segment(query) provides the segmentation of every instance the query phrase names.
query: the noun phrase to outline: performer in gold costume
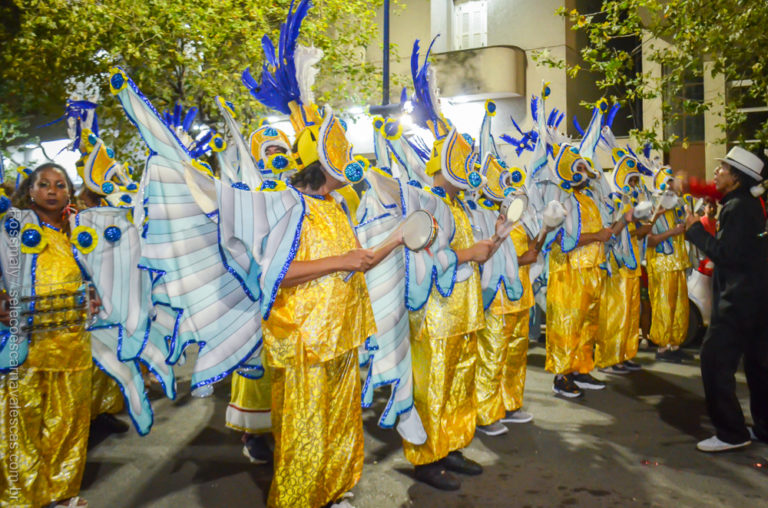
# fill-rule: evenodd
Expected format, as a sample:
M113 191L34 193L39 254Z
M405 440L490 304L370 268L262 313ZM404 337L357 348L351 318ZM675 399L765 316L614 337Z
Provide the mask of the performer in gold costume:
M524 423L534 418L531 414L521 410L525 380L528 343L529 310L533 303L533 293L529 277L529 265L536 261L541 246L529 241L529 233L521 219L511 230L509 244L504 244L499 252L483 266L482 270L491 272L481 281L486 327L478 332L478 362L476 374L476 396L478 404L477 431L494 436L509 432L504 423ZM481 171L488 180L472 213L475 227L484 230L500 212L500 205L505 198L514 194L525 195L525 171L516 167L509 168L496 149L491 130L492 119L496 112L495 103L486 100L486 111L480 131ZM534 213L527 212L526 222L538 223ZM502 266L506 273L497 275L498 266ZM512 278L507 279L508 272Z
M427 164L426 174L433 177L434 186L430 191L443 198L449 207L455 223L455 232L451 246L457 257L457 277L452 293L448 297L443 296L434 288L425 306L419 311L411 312L411 348L414 383L414 402L427 434L426 442L419 446L404 440L403 445L406 458L415 466L415 475L417 479L442 490L457 490L461 482L448 471L471 475L482 474L482 466L462 455L461 449L468 446L474 436L477 416L477 405L475 397L475 374L477 351L477 331L485 327L478 263L486 262L501 243L500 238L475 241L465 202L459 196L461 181L467 182L466 164L473 168L471 145L453 129L449 132L447 128L442 131L443 135L434 143L431 159Z
M519 270L518 275L523 285L523 296L504 309L506 313L504 318L509 330L506 358L502 371L501 384L503 405L505 412L500 421L504 423L525 423L533 419L533 415L521 409L523 405L523 398L526 375L529 330L530 316L530 310L534 304L534 295L529 275L530 265L535 262L541 246L534 244L522 224L517 224L510 234L518 257Z
M650 340L658 346L656 359L676 363L690 359L690 356L679 349L688 334L689 302L687 288L686 270L691 266L684 237L683 209L679 206L679 201L674 199L677 195L672 186L673 180L670 168L659 168L653 179L655 190L663 196L659 199L660 207L666 209L659 218L647 238L646 261L648 276L649 299L651 303L652 319L649 335ZM665 195L671 198L669 204L664 203Z
M295 47L301 23L311 5L310 0L302 0L293 10L293 5L282 28L279 59L274 53L276 46L264 45L267 59L276 65L262 69L261 82L257 82L247 69L243 74L243 81L257 100L290 115L296 138L292 150L298 172L289 180L293 188L286 191L293 202L298 196L303 211L287 263L280 273L275 292L264 297L273 299L270 310L263 315L263 335L266 363L272 371L272 431L275 439L274 474L268 500L270 507L319 507L339 499L358 482L364 466L361 399L361 383L357 358L359 346L377 330L363 272L376 265L403 242L401 234L374 250L360 248L348 215L330 193L362 180L366 168L362 161L354 159L342 123L326 105L322 116L311 93L313 67L322 53L313 48ZM284 231L273 233L283 237Z
M618 234L623 235L628 252L620 252L619 247L612 247L611 254L607 262L611 265L610 276L606 277L602 293L599 317L599 325L595 353L597 366L604 372L616 374L626 374L642 367L631 360L637 355L639 343L641 250L639 242L649 233L657 214L651 224L630 223ZM611 176L612 186L616 190L614 206L617 212L625 213L633 206L637 204L640 197L646 193L642 186L638 160L621 149L615 147L612 154L615 165ZM622 258L617 262L617 256Z
M594 368L593 350L598 329L599 306L604 274L600 266L605 260L604 244L627 223L622 221L617 222L617 232L604 227L598 207L587 187L588 179L598 177L591 165L580 154L576 147L564 143L552 146L555 153L554 172L562 182L560 186L571 193L566 204L570 226L556 231L550 242L549 278L547 290L547 342L546 369L555 374L553 389L554 393L570 398L583 396L582 389L602 390L606 385L589 374Z
M28 357L23 364L0 378L0 397L3 413L2 466L0 503L4 506L46 506L53 501L69 506L86 506L87 502L77 497L84 469L90 419L92 361L89 336L83 324L56 330L30 333ZM19 187L14 195L14 204L21 208L31 208L38 216L40 225L28 225L29 229L20 232L23 253L35 255L33 274L38 315L33 318L36 326L45 326L50 319L43 313L47 304L38 297L54 292L73 291L82 286L81 273L72 253L66 212L74 189L62 167L49 163L38 167ZM67 317L79 317L76 311L68 311Z
M226 426L242 432L243 453L251 462L257 464L272 462L272 453L266 436L271 433L271 371L264 361L264 374L257 378L247 371L234 371L231 380L231 399L226 411ZM296 171L290 155L290 141L283 131L264 124L250 135L250 150L262 177L271 180L284 180Z

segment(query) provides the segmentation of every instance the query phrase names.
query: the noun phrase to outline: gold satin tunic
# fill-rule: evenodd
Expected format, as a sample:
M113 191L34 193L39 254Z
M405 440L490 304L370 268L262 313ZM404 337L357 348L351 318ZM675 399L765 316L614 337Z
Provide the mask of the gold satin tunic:
M414 382L414 403L427 434L427 440L422 446L403 441L405 457L414 465L433 463L447 456L449 452L466 447L474 436L477 410L475 398L475 372L477 352L476 331L485 327L479 271L476 263L472 263L472 275L465 281L456 283L452 294L446 299L434 289L422 311L410 313L411 335L411 351ZM469 219L459 201L450 201L449 205L455 222L456 229L451 248L457 250L468 248L475 243Z
M0 377L0 397L2 412L0 449L2 468L0 476L0 506L41 506L78 495L85 464L90 418L92 358L90 348L90 336L81 325L64 329L33 333L30 340L28 357L23 365ZM52 292L73 291L81 285L81 274L73 256L69 239L63 232L43 226L42 231L48 245L37 256L35 275L36 295L41 296ZM37 314L34 322L41 325L50 320L45 314ZM40 300L35 310L44 311L47 307L46 300ZM67 319L79 317L76 311L67 313Z
M274 474L267 505L275 507L317 507L337 499L356 484L361 475L364 460L360 380L356 348L377 331L363 274L357 272L347 283L343 280L347 273L337 272L294 287L279 289L270 315L263 325L267 360L272 370L272 426L275 439ZM332 198L320 199L305 195L306 211L295 261L309 261L342 254L358 246L347 216Z
M651 305L652 320L648 338L659 347L678 346L684 342L688 331L689 311L689 302L687 288L686 270L691 266L683 234L671 237L674 253L667 255L656 252L655 248L649 247L646 251L649 297ZM674 225L676 221L674 211L667 211L664 215L668 224Z
M574 249L568 253L563 253L557 243L553 245L549 263L549 278L547 292L547 346L546 370L555 374L568 374L573 372L588 373L594 368L593 349L598 328L600 299L603 280L603 271L599 266L605 259L603 243L594 242ZM602 229L602 221L597 206L590 197L578 191L573 192L580 205L582 233L596 233Z

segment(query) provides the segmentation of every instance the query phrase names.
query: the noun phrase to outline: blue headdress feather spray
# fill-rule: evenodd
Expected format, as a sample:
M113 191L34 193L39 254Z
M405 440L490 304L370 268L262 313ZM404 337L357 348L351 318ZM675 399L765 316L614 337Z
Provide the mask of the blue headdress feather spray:
M439 34L432 41L426 52L423 65L420 65L420 57L419 52L420 42L417 38L414 42L411 58L411 71L414 88L415 90L411 100L413 106L413 110L411 114L415 123L424 128L430 129L428 121L432 122L431 129L435 137L439 137L438 123L444 122L440 116L438 105L434 102L438 100L434 95L430 75L430 70L429 57L433 46Z
M301 105L301 93L298 81L294 57L301 25L312 5L311 0L301 0L294 11L294 0L292 0L286 20L281 26L277 52L270 38L266 34L262 39L262 48L264 52L265 60L262 69L261 82L257 81L251 74L250 67L244 70L241 77L244 85L261 104L285 114L291 114L289 103L294 101Z
M167 111L163 111L162 118L165 124L181 139L185 133L192 141L187 143L185 147L193 158L197 159L205 155L211 151L211 147L208 144L215 132L213 130L209 130L201 137L197 139L191 134L190 129L198 112L198 108L192 107L184 114L182 104L178 103L174 106L172 114Z

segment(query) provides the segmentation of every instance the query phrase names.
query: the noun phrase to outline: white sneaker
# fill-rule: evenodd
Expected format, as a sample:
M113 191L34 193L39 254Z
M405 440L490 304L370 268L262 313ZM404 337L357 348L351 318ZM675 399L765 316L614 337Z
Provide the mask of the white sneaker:
M732 444L721 441L717 436L713 436L697 443L697 449L703 452L711 453L714 452L720 452L745 447L751 444L751 440L736 444Z
M331 505L331 508L353 508L355 507L346 500L342 500L338 502Z
M499 422L506 423L525 423L529 422L533 420L533 415L530 413L520 409L513 411L507 411L504 417Z
M485 434L491 436L496 436L501 435L507 433L509 429L504 425L498 421L488 425L477 425L476 429Z

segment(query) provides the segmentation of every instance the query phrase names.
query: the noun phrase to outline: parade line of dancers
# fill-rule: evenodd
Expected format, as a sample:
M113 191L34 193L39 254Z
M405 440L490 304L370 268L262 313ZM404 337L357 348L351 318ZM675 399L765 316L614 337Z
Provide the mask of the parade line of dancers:
M460 489L459 475L481 475L483 467L462 453L478 431L494 437L508 432L507 424L531 422L523 400L534 281L546 292L546 370L553 374L552 392L569 399L606 386L592 375L595 368L618 375L638 370L641 263L646 263L652 318L649 339L658 346L657 359L678 362L688 358L680 349L688 329L687 271L691 265L685 233L717 264L729 265L714 236L700 237L690 197L681 193L681 181L649 151L620 145L610 130L617 107L600 100L579 142L561 134L562 112L545 110L549 85L531 99L531 127L503 137L509 156L502 155L491 132L496 105L488 100L478 138L462 133L441 113L433 70L415 42L411 63L414 93L401 103L418 128L402 125L400 117L374 118L375 161L353 155L343 120L315 103L312 88L321 51L296 44L310 0L291 6L277 45L264 36L265 62L259 76L245 69L242 83L260 103L290 118L295 140L273 126L263 125L244 140L231 102L215 98L227 129L191 137L195 110L159 113L122 68L113 69L108 84L149 151L139 183L99 137L95 103L69 100L66 114L84 186L77 193L64 168L52 163L19 172L11 198L1 196L0 263L3 284L0 340L1 462L2 506L86 506L79 496L91 416L120 412L123 402L138 433L149 433L154 417L143 383L151 377L170 399L176 396L175 366L184 360L186 346L197 345L191 385L192 395L207 396L213 384L231 376L231 397L225 425L242 433L243 453L253 462L274 463L268 506L317 507L340 502L360 478L364 466L362 408L371 406L377 388L389 392L378 425L398 431L416 479L442 490ZM742 173L744 189L761 181L761 161L737 147L723 161ZM768 420L752 404L756 432L768 435ZM612 169L598 166L600 149L614 161ZM743 446L741 433L727 442Z

